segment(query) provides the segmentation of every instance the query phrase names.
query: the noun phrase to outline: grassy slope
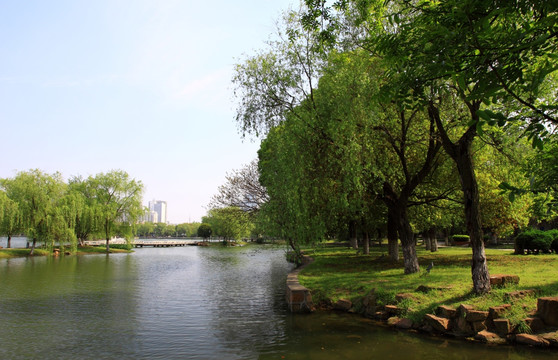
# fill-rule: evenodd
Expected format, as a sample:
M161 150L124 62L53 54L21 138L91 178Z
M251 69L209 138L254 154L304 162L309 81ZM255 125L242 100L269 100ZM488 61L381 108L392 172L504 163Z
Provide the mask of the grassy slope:
M31 249L13 248L3 248L5 249L0 249L0 258L7 258L22 257L29 256L30 250ZM36 248L33 256L45 256L49 254L46 250Z
M29 256L30 249L15 248L5 249L0 249L0 258L9 258L22 257ZM97 247L82 247L78 248L77 255L86 254L93 254L106 253L106 248L103 246L99 246ZM50 254L47 250L36 248L33 256L45 256ZM111 247L111 253L124 253L131 252L130 250L120 249L116 249Z
M471 248L441 248L436 254L417 248L420 264L423 269L433 261L434 267L428 276L424 270L420 274L404 275L402 261L396 264L390 263L385 254L386 249L372 248L370 256L356 255L354 250L343 248L324 248L307 251L307 254L315 258L315 262L302 271L299 276L300 282L312 291L315 301L330 300L335 301L341 298L349 299L355 303L374 287L382 303L387 304L395 304L395 295L399 293L412 293L417 300L406 300L400 306L408 309L408 316L414 319L420 319L426 313L433 313L437 306L442 305L458 306L462 303L473 305L480 310L486 310L490 307L506 303L504 294L515 290L536 289L541 296L558 296L558 255L539 255L517 256L508 251L493 249L486 249L490 274L511 274L520 276L520 284L500 289L494 289L489 295L477 296L471 293L472 285L470 265L471 259ZM536 309L536 297L529 297L514 303L514 320L523 319L528 312ZM427 293L414 292L420 284L435 287L451 287L443 290L433 290Z

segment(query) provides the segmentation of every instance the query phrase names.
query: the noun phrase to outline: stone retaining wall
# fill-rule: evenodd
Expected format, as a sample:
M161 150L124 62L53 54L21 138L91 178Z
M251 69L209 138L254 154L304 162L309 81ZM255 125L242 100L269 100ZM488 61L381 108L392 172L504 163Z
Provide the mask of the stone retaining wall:
M298 274L302 269L313 261L313 259L307 256L303 256L303 264L288 274L287 279L286 299L290 312L299 313L311 312L313 308L312 296L310 290L300 284L298 280Z
M402 317L403 310L396 305L377 306L375 290L373 289L366 296L359 300L358 309L364 316L385 322L389 325L402 329L413 329L425 332L466 338L492 344L507 343L514 343L538 346L558 348L558 297L547 297L538 299L537 312L523 321L529 326L533 334L523 334L518 332L505 317L506 311L511 308L511 303L493 307L486 311L476 310L472 305L462 304L457 308L446 306L439 306L434 314L427 314L420 323L414 323L410 319ZM311 291L298 283L298 273L308 264L314 260L306 256L304 265L296 269L287 276L287 302L292 313L309 312L313 310ZM504 286L509 283L516 284L520 281L517 276L497 275L490 281L495 281L492 286ZM357 312L350 300L341 299L331 306L336 310L351 312ZM509 293L507 298L511 300L525 296L535 294L535 290L522 290ZM396 295L397 301L414 296L410 293ZM420 287L415 291L425 291L424 287Z

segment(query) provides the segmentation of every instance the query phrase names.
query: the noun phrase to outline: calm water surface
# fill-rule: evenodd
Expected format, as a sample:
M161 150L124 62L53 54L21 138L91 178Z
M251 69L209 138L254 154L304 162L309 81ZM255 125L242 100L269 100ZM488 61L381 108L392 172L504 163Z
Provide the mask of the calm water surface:
M342 314L291 315L287 312L284 300L286 274L292 268L284 259L284 249L263 246L226 249L190 247L137 249L134 254L122 254L0 260L0 359L312 359L494 359L556 359L556 352L536 351L526 348L494 347L415 335L374 326L368 319Z

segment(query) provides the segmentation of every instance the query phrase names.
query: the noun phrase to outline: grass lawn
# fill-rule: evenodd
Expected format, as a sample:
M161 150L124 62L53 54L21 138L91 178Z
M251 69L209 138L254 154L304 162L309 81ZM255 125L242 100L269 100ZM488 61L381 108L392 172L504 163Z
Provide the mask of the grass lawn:
M510 250L486 249L490 274L503 274L518 275L521 283L503 288L494 288L490 294L479 296L472 293L471 267L471 248L443 247L435 253L416 247L422 273L404 275L402 258L397 264L390 263L387 256L387 248L371 247L371 256L357 255L354 249L342 248L327 248L307 249L306 254L311 256L316 260L299 274L299 282L311 290L315 302L330 300L334 302L341 298L348 299L356 303L373 288L382 304L396 304L395 295L399 293L413 293L414 299L405 299L399 306L407 310L407 316L414 320L419 320L427 313L433 313L438 305L458 306L463 303L472 305L479 310L486 310L490 307L508 303L505 294L515 290L534 289L538 292L538 296L558 296L558 255L553 254L529 255L514 255ZM507 317L513 322L519 323L528 313L536 309L536 297L527 297L513 303L512 313ZM421 284L441 290L432 290L426 293L415 291ZM432 261L434 266L429 275L425 270Z
M4 249L0 249L0 258L9 258L22 257L29 256L31 249L23 248L2 248ZM45 256L49 254L49 252L43 249L36 248L33 256Z
M104 245L100 246L88 246L78 247L77 251L77 255L92 254L106 253L106 247L107 246ZM110 253L129 253L134 251L130 250L129 250L125 248L125 247L121 245L118 245L114 247L110 245Z
M30 256L30 249L24 248L4 248L0 250L0 258L8 258L23 257ZM106 249L105 246L89 246L85 247L78 247L77 255L106 253ZM53 254L44 249L36 248L33 256L44 256L51 255ZM124 249L111 247L110 249L111 253L127 253L133 251Z

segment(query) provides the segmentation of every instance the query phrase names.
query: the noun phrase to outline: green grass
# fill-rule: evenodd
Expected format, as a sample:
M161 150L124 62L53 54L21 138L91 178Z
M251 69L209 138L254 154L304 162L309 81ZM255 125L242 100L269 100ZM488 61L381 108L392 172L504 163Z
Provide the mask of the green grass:
M0 249L0 258L10 258L30 256L30 253L31 249L11 248L3 248L5 249ZM47 250L36 248L34 252L33 256L45 256L49 254Z
M106 247L107 246L104 245L100 246L90 246L78 247L77 252L78 255L89 254L95 254L106 253ZM133 250L128 250L125 245L120 245L116 244L116 246L111 245L110 248L110 253L126 253L133 252Z
M309 249L305 252L314 258L315 262L303 270L299 275L300 283L311 290L315 301L336 301L341 298L350 299L354 304L372 289L376 290L380 303L387 304L396 304L395 295L399 293L412 293L416 299L404 301L400 306L407 310L407 314L410 318L418 320L427 313L433 313L439 305L447 305L456 307L463 303L473 305L476 309L483 310L506 303L505 294L514 290L535 289L539 296L558 296L558 255L514 255L509 251L497 249L486 249L490 274L511 274L520 276L520 283L502 288L494 288L490 294L479 296L472 293L471 266L471 248L441 248L436 254L417 247L421 273L404 275L402 258L396 265L389 261L386 248L371 248L371 256L356 255L355 250L344 248L329 248ZM513 303L513 311L512 322L519 322L530 312L536 309L536 297L528 297ZM432 287L446 288L442 290L432 290L427 293L423 293L414 291L421 285ZM434 266L429 275L424 270L432 261Z
M30 249L24 248L12 248L8 249L4 248L0 250L0 258L8 258L25 257L30 256ZM103 246L89 246L87 247L79 247L77 251L77 255L106 253L106 248ZM32 256L46 256L53 254L45 249L39 248L35 248L34 255ZM114 248L111 246L110 250L112 254L113 253L125 253L132 252L132 250L128 250L124 248Z

